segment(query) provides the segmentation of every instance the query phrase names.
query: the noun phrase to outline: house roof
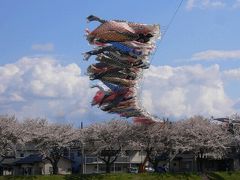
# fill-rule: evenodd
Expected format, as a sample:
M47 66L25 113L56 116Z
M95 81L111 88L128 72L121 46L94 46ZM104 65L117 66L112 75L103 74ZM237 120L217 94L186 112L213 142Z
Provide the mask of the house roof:
M5 157L2 161L0 165L4 165L2 166L7 165L13 165L14 164L16 160L15 157L11 156L12 157Z
M44 161L43 160L43 156L39 154L34 154L30 155L15 162L15 164L32 164L40 162Z

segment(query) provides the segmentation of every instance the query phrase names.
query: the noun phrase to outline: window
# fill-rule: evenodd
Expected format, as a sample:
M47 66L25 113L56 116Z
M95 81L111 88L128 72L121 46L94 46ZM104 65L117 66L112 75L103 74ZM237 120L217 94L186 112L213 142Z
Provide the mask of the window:
M24 157L24 153L20 153L20 157Z

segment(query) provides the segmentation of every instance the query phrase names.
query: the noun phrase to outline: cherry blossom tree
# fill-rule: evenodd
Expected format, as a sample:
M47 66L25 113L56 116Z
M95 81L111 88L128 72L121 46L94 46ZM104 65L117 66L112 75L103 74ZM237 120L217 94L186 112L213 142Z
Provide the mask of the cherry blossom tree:
M24 122L28 131L28 142L31 143L35 144L36 149L38 149L41 153L45 159L49 160L52 165L53 169L53 174L58 174L58 163L61 157L63 157L64 153L78 137L76 133L76 129L74 129L71 125L65 124L67 125L59 124L51 124L46 121L47 120L41 119L37 119L33 120L28 120Z
M164 122L158 122L147 126L141 125L133 125L132 128L132 148L142 150L146 153L146 157L144 161L140 167L140 172L144 172L144 167L147 161L149 161L153 166L156 172L159 163L162 158L166 158L164 159L168 161L166 162L171 162L175 157L178 154L185 151L189 150L189 146L187 144L187 140L183 139L179 136L180 134L179 129L174 123Z
M110 173L111 167L111 166L125 149L126 146L127 148L128 142L130 137L129 136L130 131L129 124L127 121L117 120L113 120L105 122L90 125L85 131L85 141L86 147L91 154L95 155L106 164L106 173Z
M223 129L221 125L214 123L207 119L201 116L195 116L193 117L183 121L177 122L177 126L179 127L181 133L181 137L188 141L188 147L189 145L191 151L194 152L195 155L198 159L199 163L199 170L201 171L203 170L202 165L202 161L204 154L210 154L216 158L219 157L223 157L227 151L228 146L229 148L230 138L230 134L227 130Z
M23 144L23 138L24 138L23 134L23 130L21 126L17 120L15 116L3 115L1 115L0 118L0 156L4 158L4 157L10 153L11 154L13 153L14 155L17 145Z
M220 125L214 124L208 120L200 116L196 116L189 119L175 122L164 122L156 123L147 126L135 125L132 126L132 142L133 148L141 149L146 152L146 158L143 164L140 168L141 172L144 168L144 166L147 161L151 162L156 171L159 162L164 156L166 160L170 170L170 164L173 159L178 155L185 152L191 152L195 153L196 157L202 158L204 153L210 153L216 157L223 156L227 149L229 144L229 133L223 129ZM200 159L200 171L202 168L202 162Z

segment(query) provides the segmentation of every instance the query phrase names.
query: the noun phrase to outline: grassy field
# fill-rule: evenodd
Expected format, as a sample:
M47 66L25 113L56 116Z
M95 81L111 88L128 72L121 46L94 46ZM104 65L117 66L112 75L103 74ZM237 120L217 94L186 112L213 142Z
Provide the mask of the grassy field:
M239 171L237 172L220 172L208 173L208 175L209 179L214 180L240 180L240 173Z
M62 175L42 176L0 176L0 180L123 180L127 179L132 180L199 180L203 179L204 176L193 174L157 174L153 173L149 174L146 173L142 174L132 174L123 173L119 174L112 174L84 175L68 175L64 176ZM240 172L214 172L212 173L208 173L205 177L207 176L209 180L240 180Z

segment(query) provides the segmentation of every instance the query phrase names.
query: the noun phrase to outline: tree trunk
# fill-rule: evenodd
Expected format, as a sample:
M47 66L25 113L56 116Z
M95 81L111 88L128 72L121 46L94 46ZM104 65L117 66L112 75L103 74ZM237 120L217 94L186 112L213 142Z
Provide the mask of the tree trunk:
M203 158L201 156L199 160L200 160L200 172L203 172Z
M201 172L203 172L203 153L200 152L197 158L198 171Z
M169 172L171 171L171 163L174 159L179 153L177 153L177 152L173 154L171 158L170 154L172 154L171 152L168 156L170 157L168 157L168 161L166 165L166 167L169 169L165 169Z
M139 165L139 169L138 172L140 173L144 173L144 169L145 171L144 167L145 167L144 163L142 163Z
M143 162L140 164L139 169L139 173L144 173L145 171L145 166L149 158L147 157L149 156L146 156Z
M52 164L53 168L53 174L56 175L58 174L58 161L54 161Z
M105 164L106 166L105 171L106 173L110 173L111 171L111 163L107 162Z
M106 173L110 173L111 171L111 166L117 159L118 158L118 154L114 156L104 156L103 158L100 156L97 157L105 163L105 171ZM110 159L113 158L112 160Z
M159 161L155 160L153 164L153 169L154 167L155 172L158 172L158 165Z
M160 160L159 160L157 156L153 157L155 158L150 158L149 156L148 160L153 166L154 171L157 172L158 172L158 165Z

